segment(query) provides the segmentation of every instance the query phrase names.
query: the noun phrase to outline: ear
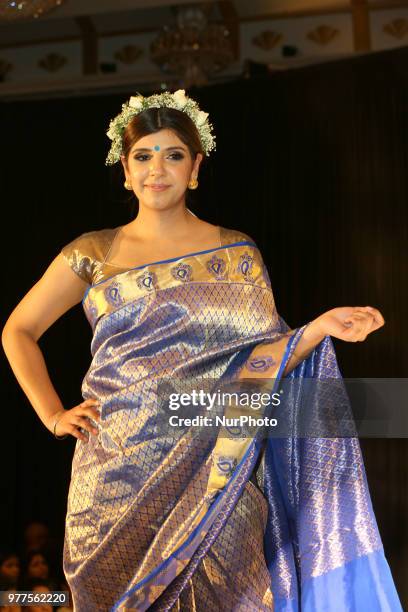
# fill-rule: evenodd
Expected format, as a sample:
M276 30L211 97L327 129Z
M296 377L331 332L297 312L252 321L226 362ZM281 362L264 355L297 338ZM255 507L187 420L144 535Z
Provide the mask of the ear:
M120 158L125 174L126 179L130 178L129 173L129 171L126 159L124 155L121 155Z
M201 153L197 153L196 158L193 165L192 171L196 177L198 175L199 167L203 159L203 155Z

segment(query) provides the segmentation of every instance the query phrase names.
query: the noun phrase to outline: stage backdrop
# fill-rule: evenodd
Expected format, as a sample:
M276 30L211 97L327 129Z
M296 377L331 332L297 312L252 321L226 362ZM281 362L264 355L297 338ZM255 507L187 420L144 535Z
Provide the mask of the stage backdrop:
M217 134L217 151L200 175L200 186L190 207L204 219L247 232L257 241L269 268L278 310L290 326L297 327L336 305L375 305L383 312L387 325L363 343L335 343L344 377L404 377L407 373L407 313L408 85L408 48L396 50L229 83L190 92L209 113ZM19 300L39 278L62 246L82 232L127 223L136 210L122 184L122 175L104 164L110 142L105 135L108 123L133 91L124 94L60 100L2 103L0 119L2 141L0 170L4 221L2 227L3 263L3 322ZM17 543L23 524L34 516L46 520L57 534L62 535L74 440L57 441L45 430L20 390L3 355L3 494L2 543ZM362 440L371 492L385 547L402 598L406 601L408 488L407 483L407 440ZM68 408L81 401L80 384L90 362L91 329L78 305L57 322L40 340L52 380Z

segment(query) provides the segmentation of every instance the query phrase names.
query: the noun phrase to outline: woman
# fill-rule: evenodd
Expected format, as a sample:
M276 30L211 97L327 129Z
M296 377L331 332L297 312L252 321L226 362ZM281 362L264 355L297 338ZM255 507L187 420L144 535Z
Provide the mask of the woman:
M77 437L69 495L64 550L64 569L77 612L113 610L396 610L400 608L373 515L357 438L296 437L305 380L336 381L325 394L314 390L309 415L324 423L344 396L330 335L346 341L361 341L385 323L380 312L371 306L333 308L299 329L290 330L277 313L268 276L259 251L252 239L243 233L204 222L186 209L186 191L196 187L201 162L214 146L213 128L195 102L180 91L130 99L110 125L108 135L113 141L106 163L122 162L126 188L133 191L139 202L139 213L130 223L116 228L86 232L67 244L11 315L3 332L3 345L19 382L45 425L58 437ZM279 396L283 379L294 383L281 413L261 412L280 416L291 433L273 438L256 425L248 436L241 425L212 428L170 425L171 403L180 391L245 386ZM93 332L92 362L82 384L83 403L66 411L49 380L37 340L56 319L81 300ZM246 412L235 402L220 407L226 416Z
M0 581L2 586L1 591L6 587L15 587L18 582L20 574L20 561L18 556L16 552L12 550L6 551L0 551Z
M26 581L33 578L37 578L45 580L49 579L50 569L48 561L45 555L41 549L37 550L33 549L28 552L24 561L24 573L23 580Z

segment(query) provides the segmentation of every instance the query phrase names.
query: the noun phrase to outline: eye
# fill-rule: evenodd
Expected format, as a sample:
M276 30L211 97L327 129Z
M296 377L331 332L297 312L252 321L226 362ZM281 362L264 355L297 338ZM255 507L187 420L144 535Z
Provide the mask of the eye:
M175 159L179 160L184 158L184 156L183 154L179 152L174 152L176 153L171 153L173 154L169 155Z
M183 153L179 152L170 153L168 157L174 160L179 160L184 159L184 157ZM134 156L134 159L138 161L143 162L152 157L148 154L138 154Z

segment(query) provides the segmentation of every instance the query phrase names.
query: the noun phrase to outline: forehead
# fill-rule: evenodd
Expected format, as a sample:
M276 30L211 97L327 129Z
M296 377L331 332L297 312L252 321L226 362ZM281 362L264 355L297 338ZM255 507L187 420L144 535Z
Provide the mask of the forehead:
M139 139L132 147L132 151L136 149L145 147L152 148L156 145L158 145L162 148L172 146L179 146L185 148L187 148L177 135L176 133L171 130L166 128L152 134L150 134Z
M48 587L49 586L43 585L36 585L33 590L36 592L43 593L49 593L50 591Z

